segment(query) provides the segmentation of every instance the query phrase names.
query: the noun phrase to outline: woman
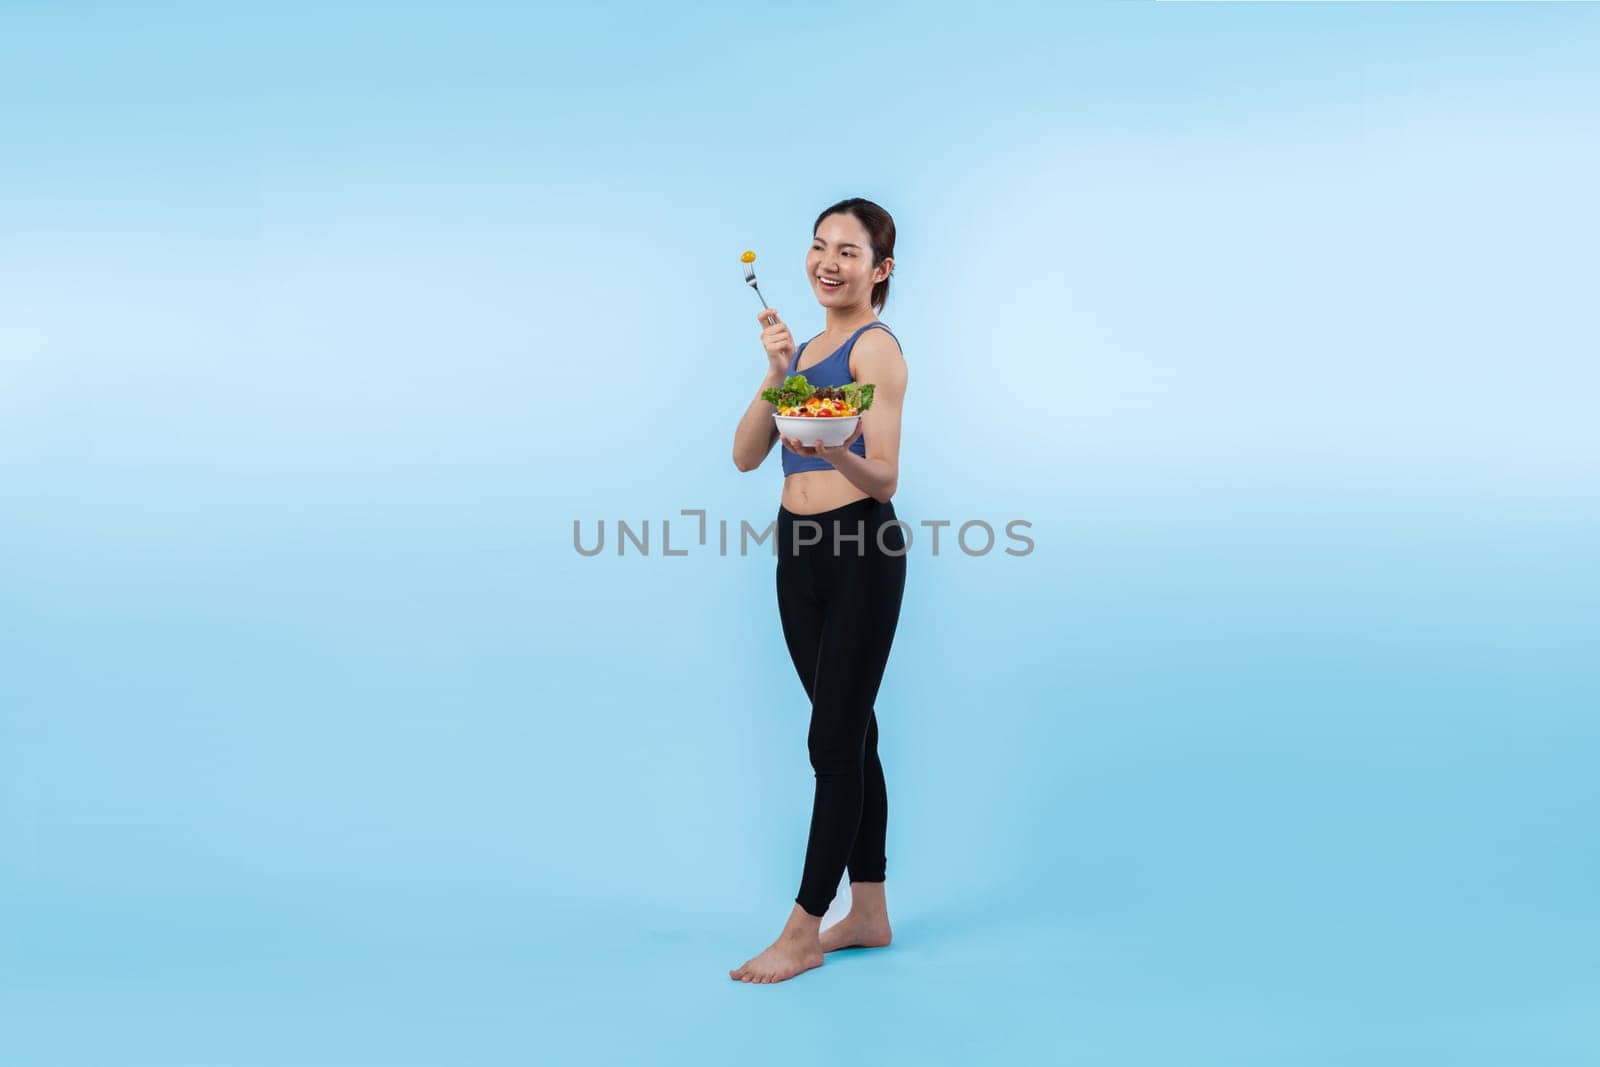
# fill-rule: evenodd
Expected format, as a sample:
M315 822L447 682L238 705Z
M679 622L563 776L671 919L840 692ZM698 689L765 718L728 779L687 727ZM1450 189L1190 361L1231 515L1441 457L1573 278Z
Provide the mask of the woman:
M784 437L783 488L775 534L778 606L786 643L812 707L808 746L817 784L800 889L783 932L771 946L728 974L737 981L779 982L823 963L824 953L839 948L888 946L891 936L884 894L887 801L873 706L893 639L904 587L906 541L890 501L897 484L901 413L908 372L897 341L875 315L887 301L896 230L889 214L873 202L854 197L834 205L819 215L806 265L808 279L826 314L826 329L796 350L788 328L772 308L761 311L763 345L770 360L767 375L736 430L733 457L739 471L756 470L780 436L762 391L780 385L788 374L803 374L813 386L839 386L854 380L875 385L873 399L852 436L839 446L808 446ZM847 869L851 880L850 915L823 932L819 925Z

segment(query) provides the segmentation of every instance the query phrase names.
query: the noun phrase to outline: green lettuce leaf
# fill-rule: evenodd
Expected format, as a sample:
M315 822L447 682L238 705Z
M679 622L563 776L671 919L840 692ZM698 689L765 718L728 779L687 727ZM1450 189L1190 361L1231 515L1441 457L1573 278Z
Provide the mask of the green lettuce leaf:
M802 374L788 376L781 387L764 389L760 397L768 402L782 407L800 405L816 391ZM859 414L872 406L874 384L848 383L839 390Z
M849 383L840 388L847 400L859 414L871 407L875 387L873 384Z
M762 398L770 403L781 406L793 406L804 402L814 390L802 374L788 376L781 387L765 389L762 393Z

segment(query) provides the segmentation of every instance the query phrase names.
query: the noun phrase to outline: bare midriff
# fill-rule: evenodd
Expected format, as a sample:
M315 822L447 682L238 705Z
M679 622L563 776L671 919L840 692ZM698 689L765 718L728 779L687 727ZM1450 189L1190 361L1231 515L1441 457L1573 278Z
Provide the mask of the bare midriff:
M798 471L785 477L780 502L782 507L795 514L814 514L834 509L870 496L835 469ZM843 341L828 343L820 336L807 345L808 350L814 348L831 354ZM855 381L854 351L849 354L851 377ZM794 373L802 374L809 368L796 365ZM811 366L824 360L818 359ZM780 440L778 448L784 447Z
M836 470L830 469L798 472L785 477L781 499L781 506L794 514L814 514L840 507L870 496Z

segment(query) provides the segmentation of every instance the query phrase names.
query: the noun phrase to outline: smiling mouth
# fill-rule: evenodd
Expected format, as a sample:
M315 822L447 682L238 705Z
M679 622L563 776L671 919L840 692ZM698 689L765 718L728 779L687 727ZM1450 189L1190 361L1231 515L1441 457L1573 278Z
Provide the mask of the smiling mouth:
M832 282L828 279L818 276L819 285L820 284L829 289L836 289L842 287L843 283L841 282Z

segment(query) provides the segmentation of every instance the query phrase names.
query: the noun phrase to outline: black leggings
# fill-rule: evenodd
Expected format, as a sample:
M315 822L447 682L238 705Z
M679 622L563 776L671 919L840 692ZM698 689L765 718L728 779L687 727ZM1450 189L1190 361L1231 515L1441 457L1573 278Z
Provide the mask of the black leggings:
M776 529L776 587L781 620L789 652L812 706L807 745L816 780L812 820L797 903L812 916L824 915L847 868L852 882L884 882L887 803L885 781L877 750L878 730L874 706L898 621L906 573L906 541L891 504L870 497L828 511L804 516L780 507Z

